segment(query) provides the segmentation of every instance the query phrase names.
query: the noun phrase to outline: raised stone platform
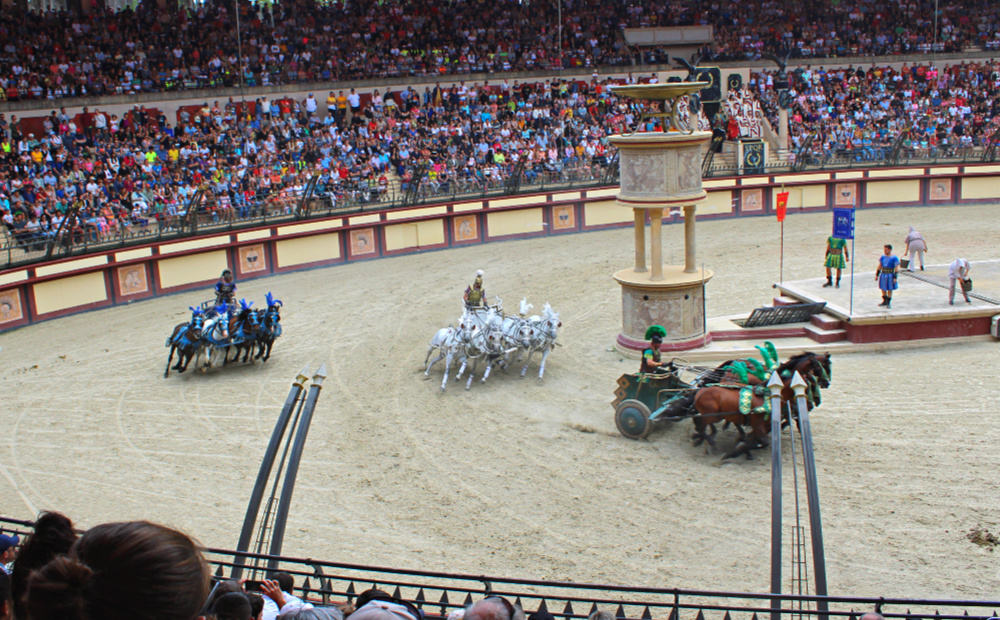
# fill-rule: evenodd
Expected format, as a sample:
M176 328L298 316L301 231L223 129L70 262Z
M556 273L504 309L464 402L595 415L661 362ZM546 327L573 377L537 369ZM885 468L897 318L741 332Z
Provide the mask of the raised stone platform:
M974 289L970 295L971 303L966 303L958 290L954 306L948 304L948 264L928 264L924 271L901 271L898 290L894 292L891 309L880 307L881 295L874 280L873 270L855 274L853 310L850 303L851 291L850 273L845 274L840 287L823 287L825 277L786 282L776 285L775 304L827 302L824 312L812 316L811 321L755 328L744 328L742 323L754 309L750 307L744 315L708 318L706 343L699 348L678 353L688 360L717 360L756 355L755 346L768 339L784 354L807 350L840 351L884 350L976 340L992 340L990 329L992 318L1000 313L1000 260L971 261Z

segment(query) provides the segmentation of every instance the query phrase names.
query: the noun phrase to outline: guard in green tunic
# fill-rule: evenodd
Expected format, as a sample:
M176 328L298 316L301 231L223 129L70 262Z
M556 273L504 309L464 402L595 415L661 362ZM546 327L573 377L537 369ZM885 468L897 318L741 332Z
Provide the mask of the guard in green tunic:
M640 369L640 373L663 373L668 372L672 367L672 363L661 361L660 352L659 348L663 338L667 335L665 328L659 325L652 325L646 331L644 337L650 341L650 346L643 350Z
M825 263L827 280L823 287L834 286L831 270L836 268L836 287L839 288L841 279L842 269L846 267L846 263L850 262L845 239L830 236L827 241L827 245L825 255Z
M486 306L486 299L485 290L483 284L483 278L484 274L483 270L477 270L474 282L465 291L463 298L465 303L468 308L481 308Z

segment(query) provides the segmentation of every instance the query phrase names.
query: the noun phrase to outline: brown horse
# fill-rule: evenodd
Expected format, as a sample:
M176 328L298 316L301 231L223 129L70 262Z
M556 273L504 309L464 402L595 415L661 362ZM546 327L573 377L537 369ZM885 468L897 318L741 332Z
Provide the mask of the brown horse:
M698 414L694 416L695 432L693 436L696 446L704 440L714 447L715 424L722 421L735 425L741 437L735 447L722 458L729 458L743 454L751 458L750 449L767 445L770 426L769 390L762 385L743 385L728 383L721 385L709 385L698 390L694 395L692 408ZM781 393L783 417L790 416L790 404L795 402L794 392L790 384L795 372L799 373L807 383L808 407L818 404L819 388L829 387L830 371L830 355L820 356L807 351L790 359L776 369L783 382ZM750 428L749 439L744 430L744 425ZM741 413L741 399L745 400L743 410L748 413Z

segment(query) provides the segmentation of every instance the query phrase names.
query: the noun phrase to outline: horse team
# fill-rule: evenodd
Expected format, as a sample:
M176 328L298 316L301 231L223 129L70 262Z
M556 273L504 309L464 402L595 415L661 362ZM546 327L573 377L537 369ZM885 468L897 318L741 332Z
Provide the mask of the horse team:
M186 323L177 324L165 345L170 349L164 377L168 377L171 369L184 372L193 359L197 359L196 366L202 370L241 359L245 363L259 359L266 362L270 356L274 341L282 334L280 311L282 303L268 292L266 296L266 308L252 309L252 303L242 299L237 305L233 300L205 304L201 307L191 307L191 319ZM170 365L176 351L178 358L176 365Z
M695 428L692 438L696 446L704 442L715 448L716 423L734 426L739 434L736 445L722 457L729 458L743 454L750 458L752 449L768 445L771 411L768 399L770 391L766 383L774 373L781 381L780 396L783 426L798 418L796 399L792 383L796 374L805 382L804 392L808 410L820 404L820 390L829 387L832 375L831 359L829 353L823 355L807 352L796 355L781 364L772 343L767 342L764 347L756 347L761 351L764 362L752 359L730 360L712 369L702 369L691 384L686 384L686 389L676 390L677 395L666 402L665 419L677 420L691 417ZM671 362L664 370L675 375L682 367ZM646 375L647 380L656 381L657 374Z
M424 362L424 374L428 377L431 367L441 360L445 361L441 390L446 389L452 364L457 362L461 364L455 376L456 382L469 369L465 388L469 390L480 361L486 365L480 382L485 382L495 366L505 369L511 364L523 361L520 376L525 376L532 356L537 352L541 354L538 376L539 382L543 379L546 361L556 342L561 322L557 313L546 302L541 315L527 316L532 307L522 298L519 315L504 315L501 300L497 297L495 306L465 307L457 326L451 326L439 329L431 339ZM436 350L439 356L430 361L431 354Z

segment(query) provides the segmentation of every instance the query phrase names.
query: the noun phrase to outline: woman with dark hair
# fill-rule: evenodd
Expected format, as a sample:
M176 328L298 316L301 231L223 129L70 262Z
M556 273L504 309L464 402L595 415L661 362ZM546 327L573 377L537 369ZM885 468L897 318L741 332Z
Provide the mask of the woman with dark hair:
M44 512L35 521L33 533L27 537L21 547L11 575L11 586L14 614L16 618L27 618L23 597L27 590L29 577L32 571L36 570L47 564L54 557L67 553L77 539L77 535L69 518L59 512Z
M209 571L202 555L191 539L180 531L143 521L99 525L89 530L73 545L68 554L56 557L29 578L26 600L27 618L33 620L131 620L137 618L152 620L194 620L198 615L209 592Z

